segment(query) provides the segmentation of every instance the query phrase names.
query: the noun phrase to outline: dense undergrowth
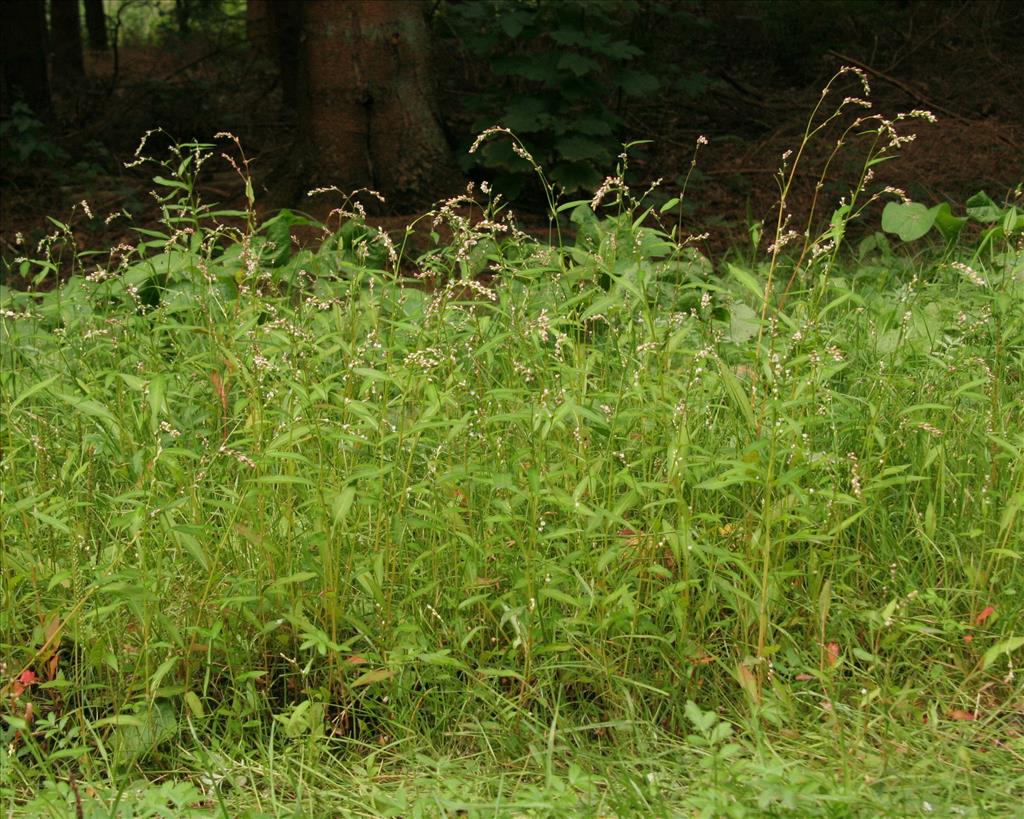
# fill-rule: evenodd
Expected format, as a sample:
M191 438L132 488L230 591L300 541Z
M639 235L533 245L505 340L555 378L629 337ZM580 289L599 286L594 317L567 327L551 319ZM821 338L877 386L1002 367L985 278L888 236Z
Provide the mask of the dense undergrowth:
M870 165L896 147L894 123L865 118L850 132L869 136L865 182L817 234L790 230L784 197L801 152L782 168L780 216L768 239L713 266L672 225L672 202L652 213L613 176L592 202L552 203L552 243L526 238L496 202L449 201L434 214L454 238L418 255L365 225L352 198L316 245L300 251L289 233L307 220L288 212L259 227L250 212L220 213L192 195L210 146L178 147L158 178L167 228L102 257L78 252L69 268L49 261L72 236L62 227L22 274L64 278L49 292L0 291L2 306L2 768L0 790L15 815L179 815L212 809L227 815L745 815L1008 814L1024 797L1020 649L1024 643L1021 508L1024 503L1024 281L1019 210L974 211L981 236L909 255L878 234L843 253L844 228L869 200ZM836 126L851 104L809 126ZM575 239L559 239L561 219L571 214Z

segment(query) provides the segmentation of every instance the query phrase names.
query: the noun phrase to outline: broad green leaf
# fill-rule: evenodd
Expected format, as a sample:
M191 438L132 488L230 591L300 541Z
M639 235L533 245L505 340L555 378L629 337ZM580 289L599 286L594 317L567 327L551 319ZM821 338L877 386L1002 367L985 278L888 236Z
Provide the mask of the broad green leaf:
M557 163L552 169L550 175L552 182L558 185L568 192L572 192L582 189L592 189L600 183L601 175L588 161L567 162Z
M116 427L117 423L116 419L112 413L102 404L94 400L64 393L55 393L56 397L66 402L83 414L106 421Z
M59 380L60 374L49 377L30 386L18 395L9 406L5 414L9 414L22 403L35 394L45 390Z
M153 181L157 184L166 187L188 191L190 186L178 180L170 179L160 176L154 176Z
M289 585L300 584L319 576L314 572L310 571L304 571L293 574L277 580L272 583L269 588L274 589L281 588Z
M598 117L592 116L574 119L570 121L568 130L580 134L585 134L591 136L610 136L614 131L614 127L618 119L617 117L607 116Z
M976 221L984 223L991 223L999 221L1003 214L1002 210L984 191L980 191L968 199L966 203L966 210L969 217Z
M166 393L166 377L162 375L156 375L150 381L148 391L148 400L150 412L150 432L155 435L158 430L161 417L166 413L167 409L165 397Z
M352 505L355 495L355 487L350 485L346 487L340 492L334 495L332 499L331 504L333 519L335 523L342 523L346 518Z
M697 730L703 733L708 733L718 718L714 711L703 711L693 700L688 700L685 705L685 712L687 717Z
M464 664L459 660L450 656L450 649L441 649L440 651L418 654L417 659L425 664L435 666L447 666L460 668L464 668Z
M1019 210L1015 207L1008 207L1003 216L1002 227L1004 232L1008 235L1015 232L1024 226L1024 218Z
M678 197L672 197L660 206L659 211L660 213L664 213L674 208L679 204L680 200Z
M69 535L71 534L71 530L65 522L36 508L29 509L29 513L38 520L59 531Z
M755 429L756 423L752 407L748 396L742 384L725 363L719 358L718 363L720 375L730 397L745 419L750 430Z
M530 15L521 13L511 12L507 12L499 16L499 22L502 29L510 38L515 39L523 31L526 22L530 21Z
M617 75L617 83L626 96L640 97L657 92L660 87L660 82L656 76L647 72L633 69L624 69Z
M556 43L562 46L573 46L586 47L592 44L587 32L575 27L564 27L547 32L547 36Z
M282 484L286 485L309 486L316 486L314 480L297 475L291 475L277 474L275 475L266 475L260 476L254 479L254 483L273 485Z
M944 238L948 241L953 241L958 235L964 224L968 221L966 217L958 217L953 214L947 203L942 203L933 208L935 215L935 224Z
M555 146L559 153L564 159L572 161L581 160L606 160L609 156L609 152L606 146L599 141L582 136L575 135L558 140Z
M174 667L178 661L177 656L171 656L162 662L155 671L151 677L148 684L148 688L150 692L157 690L164 678Z
M903 241L914 241L924 236L932 227L936 218L936 213L919 203L888 202L883 210L881 226L885 232L895 234Z
M173 738L178 728L177 710L167 699L161 699L149 704L141 704L134 715L120 715L93 723L93 729L102 724L108 724L116 726L107 744L123 762L133 761L153 751L161 744Z
M99 719L92 723L90 727L94 730L106 726L123 726L142 727L144 723L138 716L127 714L120 714L109 717Z
M595 60L573 52L567 52L560 57L557 63L557 69L560 71L568 71L578 77L581 77L600 70L600 64Z
M276 450L289 448L292 444L296 443L303 439L316 429L313 425L305 424L290 428L276 437L266 448L266 452L271 452Z
M553 118L549 112L546 104L538 98L526 96L516 99L509 104L502 119L504 126L519 134L528 134L546 130L553 123Z
M757 336L761 324L759 315L750 307L744 303L740 302L732 305L729 309L729 323L728 336L731 341L737 344L742 344Z
M607 57L619 61L630 60L643 54L641 49L625 40L618 40L609 43L601 48L600 52Z
M728 262L727 269L731 276L737 280L743 287L747 291L752 295L761 303L764 298L764 286L750 271Z
M550 587L545 587L540 591L538 596L542 599L549 599L561 603L570 607L578 609L582 607L581 601L557 589Z
M197 718L203 718L205 713L203 705L199 697L192 691L187 691L184 695L184 701L190 712Z
M352 688L360 687L383 681L392 678L395 672L389 669L377 669L362 674L351 683Z
M189 532L182 530L182 527L174 527L171 531L173 537L178 544L188 552L205 571L209 571L209 561L200 541L196 536Z
M982 665L982 669L986 670L1004 654L1009 655L1014 651L1024 645L1024 636L1019 637L1011 637L996 644L986 651L983 656Z

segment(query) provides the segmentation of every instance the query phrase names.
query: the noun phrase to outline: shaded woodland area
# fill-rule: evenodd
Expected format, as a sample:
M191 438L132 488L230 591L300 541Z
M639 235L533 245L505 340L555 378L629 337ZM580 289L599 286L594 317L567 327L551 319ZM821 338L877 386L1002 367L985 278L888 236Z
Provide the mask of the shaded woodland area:
M524 213L545 209L530 165L513 153L510 140L494 140L475 156L466 153L478 133L493 124L509 127L522 139L554 185L568 194L588 195L613 171L623 142L650 140L630 150L629 182L642 186L662 178L663 198L674 195L690 168L697 137L708 136L688 183L685 207L693 232L709 230L708 249L721 249L745 238L747 222L763 217L777 195L773 178L783 151L797 143L822 87L841 65L859 66L871 80L875 109L888 115L923 107L938 117L896 163L878 168L879 178L925 203L960 203L981 188L1000 200L1024 177L1024 84L1015 58L1024 12L1013 2L876 2L872 0L756 2L438 0L434 2L275 2L261 0L14 0L2 6L4 36L1 235L4 259L18 255L17 234L32 245L49 229L45 217L69 218L73 204L87 200L94 218L75 212L76 231L97 248L118 240L117 221L105 224L105 214L126 209L139 224L156 216L147 170L126 168L144 132L159 127L172 141L208 141L225 130L237 136L249 159L261 213L284 207L317 210L303 195L310 187L373 188L388 198L373 214L384 226L400 226L431 203L463 190L467 181L489 181ZM244 195L233 168L226 164L206 169L200 180L203 198L238 205ZM825 194L838 198L856 182L856 160L830 168ZM813 196L816 176L810 172L794 203Z

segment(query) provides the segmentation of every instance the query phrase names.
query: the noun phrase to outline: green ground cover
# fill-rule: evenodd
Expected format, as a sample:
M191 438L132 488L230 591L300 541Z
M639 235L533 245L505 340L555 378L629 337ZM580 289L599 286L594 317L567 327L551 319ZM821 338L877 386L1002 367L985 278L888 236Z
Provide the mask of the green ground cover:
M287 212L262 227L195 201L193 182L207 149L185 145L158 179L167 229L103 256L64 256L64 286L43 293L2 289L2 518L0 791L11 815L486 816L1011 815L1024 800L1021 508L1024 503L1024 268L1019 211L979 200L972 207L980 233L911 254L877 234L848 249L841 240L858 207L856 193L817 234L791 236L783 216L762 247L711 264L678 233L671 200L652 212L613 178L600 201L567 204L576 236L540 243L517 232L496 203L451 202L435 214L454 238L416 256L413 277L407 249L365 226L352 202L315 248L294 249L287 235L303 219ZM886 216L893 232L951 228L944 213L902 210ZM41 253L24 271L52 276L54 263ZM60 225L49 250L71 239Z

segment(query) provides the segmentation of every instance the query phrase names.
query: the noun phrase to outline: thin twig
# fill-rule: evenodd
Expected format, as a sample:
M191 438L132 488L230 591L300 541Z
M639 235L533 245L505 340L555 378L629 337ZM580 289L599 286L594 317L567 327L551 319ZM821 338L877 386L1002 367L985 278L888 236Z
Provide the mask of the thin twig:
M779 168L764 168L752 167L730 168L724 168L701 171L702 175L707 177L740 175L744 174L757 175L769 175L776 176L779 172ZM820 174L810 171L797 171L795 175L797 177L811 178L817 180Z
M977 125L976 121L970 119L925 97L922 93L906 83L880 70L870 66L849 56L830 49L827 53L845 63L861 69L898 88L927 107L933 113L937 112L968 125ZM995 138L1012 148L1018 147L1013 141L998 132L992 132Z

